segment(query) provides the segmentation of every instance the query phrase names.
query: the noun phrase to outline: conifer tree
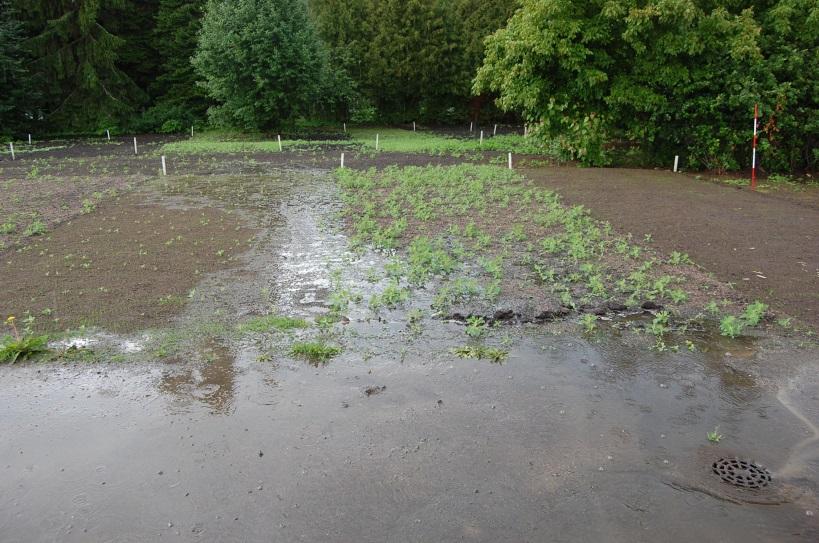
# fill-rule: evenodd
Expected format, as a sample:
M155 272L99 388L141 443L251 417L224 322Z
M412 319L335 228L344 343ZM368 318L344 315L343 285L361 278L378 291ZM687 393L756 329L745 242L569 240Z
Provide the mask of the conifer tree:
M16 131L23 131L25 123L30 125L36 116L35 103L35 97L32 93L31 77L25 66L27 59L23 46L23 33L21 24L8 2L0 0L0 90L0 137L9 137Z
M198 76L191 62L196 49L198 36L205 7L207 0L160 0L153 37L155 50L160 51L163 59L157 76L150 88L150 93L155 99L155 104L146 114L147 128L164 132L179 132L196 123L204 120L210 102L204 88L197 84Z
M122 39L109 32L103 24L103 9L116 4L116 0L40 0L29 2L18 1L22 5L26 26L30 36L26 43L33 57L30 69L41 78L42 106L48 130L93 130L117 123L127 123L144 94L118 66L118 52L124 44Z

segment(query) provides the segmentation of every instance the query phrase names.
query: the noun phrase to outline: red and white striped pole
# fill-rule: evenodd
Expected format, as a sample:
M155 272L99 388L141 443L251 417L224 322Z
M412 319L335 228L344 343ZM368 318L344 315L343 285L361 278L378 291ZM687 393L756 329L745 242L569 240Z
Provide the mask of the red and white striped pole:
M758 104L755 104L754 116L753 135L752 165L751 180L751 190L756 190L756 154L758 139L758 114L759 116Z

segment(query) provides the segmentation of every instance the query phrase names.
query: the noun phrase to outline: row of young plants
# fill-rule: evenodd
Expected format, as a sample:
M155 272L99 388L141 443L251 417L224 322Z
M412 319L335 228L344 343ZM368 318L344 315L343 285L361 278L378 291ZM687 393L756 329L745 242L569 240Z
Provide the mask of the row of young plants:
M667 338L707 326L715 320L722 335L735 337L762 323L767 307L758 301L745 308L725 286L706 276L684 252L661 256L627 236L617 235L608 223L595 220L583 206L565 206L555 192L536 186L511 170L496 167L469 164L456 166L390 167L380 171L337 170L336 174L344 195L346 221L354 244L366 245L395 254L386 268L387 286L368 301L371 309L394 308L411 301L415 289L434 288L432 310L436 316L447 316L454 305L474 308L466 327L468 336L494 321L488 309L517 304L517 293L526 291L543 307L560 307L559 315L578 315L580 326L588 332L595 331L601 314L654 310L653 319L642 328L656 337L655 347L678 349L679 345L666 346Z

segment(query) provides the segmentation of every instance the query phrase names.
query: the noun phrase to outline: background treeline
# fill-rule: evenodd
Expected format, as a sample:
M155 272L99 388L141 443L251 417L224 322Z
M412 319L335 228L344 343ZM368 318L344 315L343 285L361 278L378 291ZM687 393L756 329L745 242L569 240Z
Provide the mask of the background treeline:
M819 161L819 0L0 0L0 135L33 133L66 134L115 130L178 132L206 124L262 131L289 125L298 119L391 122L461 123L506 115L529 122L533 135L558 144L563 154L592 165L619 162L667 164L676 153L691 167L726 169L748 167L750 120L755 102L762 110L760 153L769 172L815 170Z
M503 25L515 9L517 0L251 0L222 1L190 0L0 0L0 66L2 131L66 133L114 129L173 132L207 121L209 108L214 122L235 124L242 128L266 129L299 116L366 121L463 121L482 102L472 98L472 79L482 59L483 39ZM493 111L491 100L482 99L484 110Z
M819 161L819 0L522 0L522 9L488 41L485 63L477 75L476 90L497 92L504 108L521 112L543 136L561 138L565 152L591 164L608 164L617 149L644 163L667 163L678 153L690 166L721 170L747 167L750 163L749 143L755 102L762 110L760 147L763 166L769 171L815 170Z

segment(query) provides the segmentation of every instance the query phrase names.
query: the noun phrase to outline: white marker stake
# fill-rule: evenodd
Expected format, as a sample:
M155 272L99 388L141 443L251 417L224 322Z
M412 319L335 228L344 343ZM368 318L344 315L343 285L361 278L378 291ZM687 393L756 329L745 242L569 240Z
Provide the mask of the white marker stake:
M527 137L528 135L528 126L526 125L524 125L524 137Z
M416 123L417 122L413 121L413 130L415 133L416 129Z
M110 130L107 129L106 131L107 135L107 139L110 143L111 138L110 134Z
M675 173L679 172L678 171L679 156L677 155L675 155L673 171Z
M513 163L512 154L511 151L508 155L508 167L511 171L513 168Z
M345 155L344 153L341 153L341 169L344 169Z
M277 137L278 141L279 150L280 152L284 149L282 149L282 144L281 137L279 134Z
M28 144L31 145L32 143L32 139L31 134L28 134Z
M12 160L16 160L15 157L15 153L13 143L10 142L9 144L12 158Z
M496 123L494 126L493 136L496 136L497 134L497 130L498 126Z
M470 122L470 133L473 132L473 126L474 122Z
M135 136L133 139L134 146L134 150L136 156L138 153L137 139Z
M484 132L485 131L481 130L480 135L480 145L484 144L483 143L484 136Z
M195 137L194 136L194 127L192 124L191 129L191 138Z
M346 123L347 122L343 123L344 133L348 132L347 131L347 128Z
M376 147L375 147L378 152L379 149L379 134L376 134Z
M163 156L161 156L161 160L163 176L167 176L166 162L166 158L163 154Z

